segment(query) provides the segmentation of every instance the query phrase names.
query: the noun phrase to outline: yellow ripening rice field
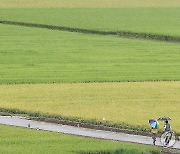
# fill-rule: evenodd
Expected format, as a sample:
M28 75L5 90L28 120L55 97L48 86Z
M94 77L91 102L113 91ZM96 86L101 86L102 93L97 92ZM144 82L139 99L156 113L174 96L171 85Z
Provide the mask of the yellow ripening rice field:
M0 3L0 8L132 8L143 7L141 8L147 7L155 8L159 7L161 8L174 7L180 7L180 1L178 0L134 0L1 0Z
M85 119L91 119L102 120L103 116L107 121L111 121L115 123L124 122L128 124L136 126L139 125L149 127L148 122L148 118L157 118L165 115L170 117L174 120L171 121L172 126L175 131L180 132L180 82L178 81L176 82L138 82L108 83L75 83L67 84L69 83L53 84L30 84L8 85L0 85L0 107L8 109L17 109L27 111L31 111L49 114L53 114L65 116L70 117L79 117ZM160 123L161 127L164 125Z

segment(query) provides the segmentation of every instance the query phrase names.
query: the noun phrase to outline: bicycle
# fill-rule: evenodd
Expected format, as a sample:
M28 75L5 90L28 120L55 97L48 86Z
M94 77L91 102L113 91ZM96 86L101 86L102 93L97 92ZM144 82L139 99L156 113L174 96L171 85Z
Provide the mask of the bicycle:
M162 134L161 138L161 142L163 145L164 146L169 147L174 145L175 141L175 136L174 132L170 131L168 132L164 132L166 133Z

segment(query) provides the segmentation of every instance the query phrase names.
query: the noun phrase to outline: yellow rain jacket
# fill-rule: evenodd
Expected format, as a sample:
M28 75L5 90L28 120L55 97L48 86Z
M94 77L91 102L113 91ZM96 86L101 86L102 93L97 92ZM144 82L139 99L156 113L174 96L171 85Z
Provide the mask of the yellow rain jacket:
M158 133L158 129L154 128L153 128L151 132L154 134L157 134Z

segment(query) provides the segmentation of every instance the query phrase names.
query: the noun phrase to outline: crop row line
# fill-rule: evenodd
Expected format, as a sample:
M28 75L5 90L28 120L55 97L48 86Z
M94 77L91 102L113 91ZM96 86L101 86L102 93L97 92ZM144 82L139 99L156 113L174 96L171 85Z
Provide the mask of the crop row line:
M156 82L180 82L180 80L169 80L171 79L167 80L166 79L164 80L110 80L104 81L106 80L98 81L94 81L96 80L90 81L91 80L83 81L60 81L54 82L56 81L48 82L40 82L42 81L36 82L20 82L22 81L16 82L0 82L0 85L11 85L26 84L34 84L32 85L41 84L68 84L66 83L71 84L77 84L82 83L80 84L95 83L126 83L124 82L129 83L145 82L143 83L151 82L155 83Z
M70 32L74 32L88 34L105 35L120 36L118 37L130 38L143 39L147 40L160 41L169 42L180 43L180 37L174 36L164 35L156 34L144 33L140 33L128 31L106 31L92 30L88 29L74 28L70 27L58 26L42 24L28 23L24 22L8 21L4 21L0 20L0 22L1 24L14 25L27 27L42 28L54 30L57 30Z
M126 83L142 82L146 83L144 82L154 82L152 83L159 82L179 82L180 80L110 80L104 81L106 80L98 81L93 81L95 80L91 81L90 80L88 81L68 81L70 82L66 81L68 82L64 81L66 82L62 81L63 82L59 81L55 82L56 81L48 82L24 82L18 81L20 82L0 82L0 85L11 85L26 84L66 84L66 83L70 84L89 83L123 83L127 82Z

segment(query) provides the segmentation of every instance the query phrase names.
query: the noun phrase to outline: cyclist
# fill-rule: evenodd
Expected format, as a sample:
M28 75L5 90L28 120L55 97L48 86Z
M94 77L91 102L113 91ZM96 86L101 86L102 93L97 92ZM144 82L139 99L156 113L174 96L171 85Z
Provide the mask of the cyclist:
M172 129L171 125L167 122L169 121L165 121L164 129L165 133L165 145L168 145L171 139L172 135L171 131Z

